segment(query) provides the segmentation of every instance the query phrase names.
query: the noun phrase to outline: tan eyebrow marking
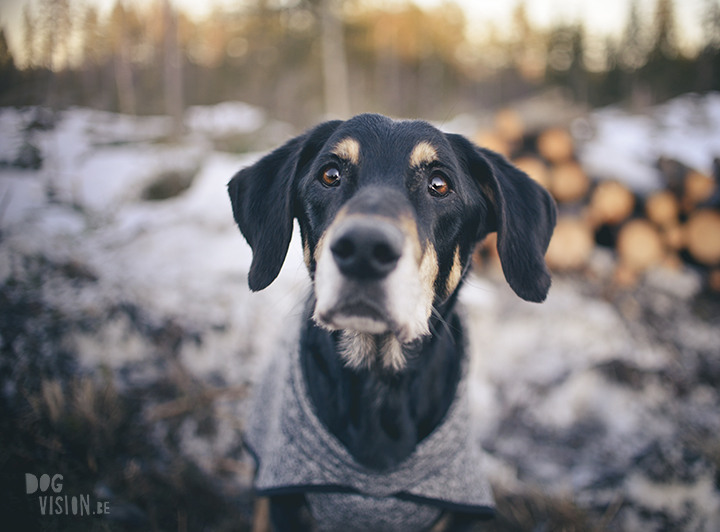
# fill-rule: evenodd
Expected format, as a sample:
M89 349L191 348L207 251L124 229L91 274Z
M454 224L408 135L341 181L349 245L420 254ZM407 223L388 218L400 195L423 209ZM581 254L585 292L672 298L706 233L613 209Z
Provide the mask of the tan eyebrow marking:
M359 163L360 147L358 141L350 137L346 137L338 142L333 149L333 153L340 158L356 165Z
M410 156L410 167L417 167L436 161L438 157L436 149L427 141L422 141L415 146Z

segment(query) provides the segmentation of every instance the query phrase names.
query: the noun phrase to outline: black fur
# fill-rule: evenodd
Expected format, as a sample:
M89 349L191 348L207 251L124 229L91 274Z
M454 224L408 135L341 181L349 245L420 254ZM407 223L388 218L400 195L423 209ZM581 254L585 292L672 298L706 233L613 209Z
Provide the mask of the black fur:
M399 373L348 369L336 353L336 335L319 328L310 320L306 320L302 336L303 367L312 399L317 408L318 416L346 447L359 463L376 470L384 470L392 468L410 455L419 441L425 438L440 422L451 405L459 379L464 352L463 330L458 316L453 313L454 297L452 303L447 305L433 317L431 327L434 334L417 345L409 361L408 367Z
M402 211L415 219L421 246L433 245L438 262L433 316L430 321L431 335L413 343L407 366L400 372L348 369L337 354L338 333L319 328L312 319L312 298L301 337L301 360L317 415L360 463L379 471L399 465L440 422L452 403L460 375L465 346L461 323L455 311L457 289L445 293L457 247L463 275L468 271L474 246L491 232L498 232L498 247L505 278L516 293L528 301L543 302L550 286L550 276L543 258L555 224L555 206L547 192L498 154L476 146L461 136L445 134L423 121L394 121L378 115L361 115L350 120L326 122L291 140L250 167L243 169L228 183L234 217L254 253L248 283L253 291L267 287L279 274L291 239L293 219L298 219L311 277L315 278L315 247L341 208L360 193L375 190L386 199L372 203L376 208ZM303 506L295 499L273 501L273 520L278 530L293 530L293 514ZM409 154L419 141L427 141L436 148L438 160L415 169L408 166ZM337 142L349 136L357 140L361 148L359 165L340 159L331 152ZM428 178L435 169L447 176L453 192L442 198L428 194ZM329 163L338 166L343 176L340 186L326 187L317 179ZM466 519L456 516L455 523L466 523Z
M279 274L289 246L292 234L293 218L298 215L296 211L296 187L297 177L307 171L307 166L340 122L335 121L321 124L311 131L290 141L248 168L241 170L230 182L228 186L235 220L253 251L253 258L248 280L251 290L258 291L267 287Z
M477 180L492 204L492 216L487 225L479 229L478 240L484 238L488 232L498 231L498 250L504 274L509 284L518 295L528 301L543 302L552 282L544 260L544 255L549 243L556 220L556 211L554 201L546 191L533 183L529 186L529 178L500 155L492 151L474 146L466 139L458 135L448 135L469 174Z

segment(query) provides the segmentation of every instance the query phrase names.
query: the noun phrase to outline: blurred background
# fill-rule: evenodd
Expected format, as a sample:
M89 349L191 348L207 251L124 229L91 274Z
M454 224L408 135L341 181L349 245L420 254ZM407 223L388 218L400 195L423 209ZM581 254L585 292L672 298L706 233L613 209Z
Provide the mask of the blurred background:
M187 0L0 0L0 516L15 530L253 530L252 463L240 440L249 395L271 353L288 348L309 284L296 234L279 278L268 289L252 295L246 286L251 252L234 223L224 186L238 170L318 121L374 111L398 118L421 118L505 155L551 192L559 205L559 222L546 257L555 279L548 300L540 306L520 301L505 284L492 235L479 245L461 299L467 311L472 357L470 392L478 438L498 503L498 519L477 531L720 531L720 19L719 0L521 0L517 1L225 0L204 3Z
M367 111L440 120L465 112L493 108L558 87L568 100L591 107L620 102L639 108L685 93L716 89L719 81L720 9L714 0L610 0L602 3L585 0L535 0L510 2L425 0L380 2L372 0L229 0L201 3L186 0L144 2L101 0L4 0L0 41L1 101L4 105L42 104L57 109L78 105L130 114L175 114L187 106L238 100L266 108L272 117L304 128L326 114L342 116Z

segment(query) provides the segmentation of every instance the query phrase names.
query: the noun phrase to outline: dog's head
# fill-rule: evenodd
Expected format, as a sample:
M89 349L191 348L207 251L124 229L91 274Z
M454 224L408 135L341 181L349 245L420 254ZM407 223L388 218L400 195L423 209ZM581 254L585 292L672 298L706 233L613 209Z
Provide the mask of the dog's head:
M253 291L264 289L277 277L285 258L292 235L293 218L299 219L305 261L314 283L315 297L314 321L328 330L343 330L348 362L352 365L370 364L369 353L384 345L383 363L394 370L404 365L402 347L428 334L432 310L453 296L470 265L473 249L489 232L498 232L498 250L505 277L514 291L525 300L537 302L545 300L551 280L543 258L555 223L555 204L546 191L496 153L477 147L460 135L446 134L423 121L395 121L379 115L360 115L347 121L329 121L294 139L234 176L229 185L234 217L254 253L248 283Z

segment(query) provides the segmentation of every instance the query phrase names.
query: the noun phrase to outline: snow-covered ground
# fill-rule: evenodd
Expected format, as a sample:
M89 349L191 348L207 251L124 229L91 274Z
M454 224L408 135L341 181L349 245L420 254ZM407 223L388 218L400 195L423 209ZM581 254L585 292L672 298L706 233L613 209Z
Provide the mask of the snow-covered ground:
M586 172L595 178L619 180L641 195L664 186L657 164L661 157L672 159L707 175L713 175L713 159L720 156L720 94L712 93L704 96L690 94L674 99L643 114L631 115L617 108L609 108L596 111L586 119L580 119L576 125L576 132L587 141L579 156Z
M173 356L189 378L223 388L251 385L268 354L281 345L309 287L297 234L278 280L266 290L251 295L246 280L252 254L233 221L225 186L235 172L261 154L234 155L213 150L213 135L254 135L269 122L264 113L243 104L232 103L187 111L188 134L181 140L169 140L171 124L166 117L130 117L82 109L61 112L53 128L25 130L35 117L34 110L0 109L0 214L0 287L31 286L41 263L52 266L37 289L44 305L61 314L68 327L59 333L63 348L74 355L82 372L111 369L121 391L150 386L160 377L157 331L178 330ZM569 500L598 515L608 515L614 530L720 530L720 329L717 318L699 318L691 306L702 286L694 273L657 270L632 292L608 294L603 284L570 277L557 277L546 304L535 305L518 300L500 278L471 276L461 298L469 315L473 354L472 395L479 428L479 443L486 449L489 473L496 488L510 492L535 489ZM592 177L621 179L640 192L659 187L656 163L661 155L708 172L715 157L720 156L720 95L682 97L640 117L614 109L599 110L583 120L581 160ZM180 449L211 476L215 459L238 445L238 432L230 429L204 435L191 418L180 429ZM161 201L144 199L144 192L163 178L191 175L190 187ZM43 159L40 170L12 165L27 144L35 146ZM218 417L243 420L244 400L217 400ZM7 398L19 391L8 379L1 386ZM235 482L248 483L248 472L238 472ZM601 253L595 264L613 260Z

